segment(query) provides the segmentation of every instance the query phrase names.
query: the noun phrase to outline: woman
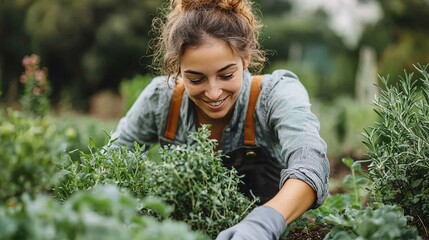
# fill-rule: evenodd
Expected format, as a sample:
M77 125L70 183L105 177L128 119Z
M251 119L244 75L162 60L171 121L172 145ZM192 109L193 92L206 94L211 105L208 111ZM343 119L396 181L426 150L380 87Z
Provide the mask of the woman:
M241 222L221 232L216 239L278 239L288 225L310 208L320 206L326 197L329 172L329 166L326 156L326 145L319 135L319 124L315 116L311 112L307 92L294 74L283 69L260 77L253 77L248 69L261 67L265 60L263 51L259 48L258 37L260 26L252 12L251 3L246 0L223 0L211 1L173 0L171 4L171 8L160 28L161 32L156 47L156 57L167 77L157 77L147 86L131 109L120 122L114 136L119 138L116 143L132 146L135 141L141 144L150 145L159 141L164 142L192 144L186 136L203 124L211 124L211 137L217 140L219 149L228 155L225 164L236 167L239 172L245 175L242 191L247 194L255 194L261 198L261 206L257 207Z

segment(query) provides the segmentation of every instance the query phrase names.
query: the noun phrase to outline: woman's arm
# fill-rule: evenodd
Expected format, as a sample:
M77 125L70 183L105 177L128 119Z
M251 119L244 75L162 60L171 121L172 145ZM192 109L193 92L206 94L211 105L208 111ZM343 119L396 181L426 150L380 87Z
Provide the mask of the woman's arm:
M311 207L314 203L316 199L316 193L308 184L303 181L296 179L288 179L278 193L270 200L263 205L268 206L273 208L282 214L288 224L292 222L300 216Z

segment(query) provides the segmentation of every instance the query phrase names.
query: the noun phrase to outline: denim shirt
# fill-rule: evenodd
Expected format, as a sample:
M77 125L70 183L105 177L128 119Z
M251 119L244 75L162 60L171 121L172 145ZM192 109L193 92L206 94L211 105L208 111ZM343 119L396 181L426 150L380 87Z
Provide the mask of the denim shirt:
M329 163L326 156L327 146L319 134L319 122L310 109L309 97L304 87L295 74L286 70L278 70L264 76L261 90L254 113L256 129L256 145L264 149L271 159L275 159L284 167L281 172L279 187L282 187L285 181L290 178L300 179L310 185L317 192L317 200L313 208L321 205L328 194ZM120 120L116 130L111 137L118 137L116 144L132 147L134 142L148 147L163 138L169 111L170 100L174 89L174 84L171 80L167 83L166 77L156 77L151 82L142 92L127 114ZM223 129L221 151L227 153L243 146L245 117L249 98L252 75L246 70L243 75L243 85L239 96L236 102L230 123ZM196 131L196 118L194 105L185 92L183 97L175 143L182 144L194 144L188 136L192 132Z

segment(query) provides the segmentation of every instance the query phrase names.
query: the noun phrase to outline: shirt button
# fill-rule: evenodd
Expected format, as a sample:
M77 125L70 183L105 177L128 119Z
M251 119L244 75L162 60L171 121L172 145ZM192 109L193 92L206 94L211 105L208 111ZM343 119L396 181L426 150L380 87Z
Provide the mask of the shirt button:
M229 127L225 129L226 132L230 132L231 131L231 127L230 129Z

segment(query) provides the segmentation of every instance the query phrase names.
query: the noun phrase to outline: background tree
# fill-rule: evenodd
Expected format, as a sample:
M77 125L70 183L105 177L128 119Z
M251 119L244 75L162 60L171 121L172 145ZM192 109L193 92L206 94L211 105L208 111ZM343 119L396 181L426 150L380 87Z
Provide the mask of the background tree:
M13 25L8 25L1 36L7 36L2 45L0 55L7 59L8 64L13 65L14 74L4 70L3 77L7 81L12 81L17 78L22 70L17 70L18 61L13 61L17 56L29 51L39 54L43 62L48 68L53 90L52 99L56 102L66 96L74 105L84 107L86 98L98 90L105 88L117 90L121 79L132 76L138 73L149 73L148 69L143 67L151 62L147 52L150 35L151 21L160 3L156 1L140 1L126 0L122 1L104 0L85 0L67 1L45 0L21 0L14 2L9 2L1 7L2 11L14 10L8 15L2 15L6 23L11 22L20 30L19 34L8 34ZM12 41L17 46L11 49L20 49L12 56L7 55ZM27 41L20 44L12 40L22 35L26 37Z
M71 103L79 109L86 109L89 97L99 90L108 89L118 92L121 81L139 75L154 75L149 67L151 60L148 44L152 37L151 28L152 19L160 14L159 8L169 1L129 0L118 1L110 0L76 0L72 1L44 0L0 0L0 91L2 102L18 100L19 77L23 70L21 60L25 55L38 54L42 60L41 65L48 67L52 90L51 99L55 106L60 100ZM377 72L381 74L399 75L404 67L416 62L428 62L429 43L428 38L429 4L427 0L369 0L339 1L255 0L256 9L265 26L261 35L261 41L264 48L269 51L269 61L264 72L269 72L276 68L287 68L297 73L312 96L324 100L333 100L340 95L355 97L355 80L359 66L360 47L368 46L375 50ZM381 6L382 14L378 15L373 8L354 8L373 5ZM348 28L350 22L358 23Z
M418 63L425 64L429 62L429 1L425 0L399 0L395 1L383 0L379 0L383 8L385 15L383 22L376 26L371 33L378 33L386 30L390 33L388 41L385 41L381 53L379 65L381 74L384 75L390 74L394 80L396 77L403 74L403 67L408 71L414 71L413 64Z

